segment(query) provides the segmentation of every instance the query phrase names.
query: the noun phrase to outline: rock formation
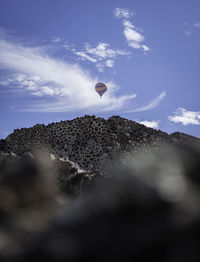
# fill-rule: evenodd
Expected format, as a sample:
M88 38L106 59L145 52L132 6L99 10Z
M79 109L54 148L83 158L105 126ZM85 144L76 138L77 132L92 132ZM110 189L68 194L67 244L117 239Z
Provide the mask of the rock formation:
M116 116L111 117L107 120L99 117L85 115L87 116L78 118L73 120L63 121L56 123L52 123L46 126L38 124L30 128L17 129L4 140L0 140L0 150L9 155L14 154L19 157L24 155L25 152L30 152L37 158L43 159L44 154L51 154L55 156L54 165L54 174L56 174L56 184L59 190L69 193L76 192L75 194L81 194L81 185L90 184L90 180L94 179L94 175L105 175L106 171L114 161L126 163L128 159L132 159L133 155L137 155L140 151L144 153L159 147L171 144L190 144L193 142L198 143L200 139L181 133L174 133L170 135L159 130L152 129L133 121Z
M16 130L3 141L0 142L0 150L10 153L12 152L20 155L26 152L35 152L43 150L47 150L57 156L67 158L77 164L82 169L91 171L96 173L101 172L106 160L114 158L117 154L126 153L132 151L136 152L141 149L143 150L150 146L158 146L162 143L171 143L176 140L180 141L185 140L185 137L180 139L175 135L171 136L161 131L150 128L130 120L125 119L118 116L111 117L107 120L93 116L85 116L73 120L63 121L56 123L52 123L46 126L38 124L31 128L23 128L19 130Z
M46 126L42 125L16 130L4 140L0 140L0 261L5 262L41 261L67 261L71 262L90 261L165 261L200 262L199 242L200 224L200 150L199 139L185 134L179 133L168 134L120 117L114 116L107 120L93 116L86 116L69 121L63 121Z

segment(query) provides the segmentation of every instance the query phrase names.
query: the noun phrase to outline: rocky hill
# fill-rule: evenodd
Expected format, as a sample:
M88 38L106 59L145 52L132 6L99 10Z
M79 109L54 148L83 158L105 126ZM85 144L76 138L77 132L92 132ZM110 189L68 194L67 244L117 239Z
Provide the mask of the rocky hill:
M150 128L136 122L122 118L118 116L113 116L106 120L99 117L85 115L85 117L75 118L77 119L52 123L46 126L44 125L38 124L30 128L17 129L4 140L0 140L0 149L4 152L10 153L12 152L18 155L21 155L25 152L35 152L43 150L47 150L57 156L67 158L77 164L81 168L93 172L97 172L101 171L107 160L115 158L120 154L127 154L131 151L136 153L139 150L148 150L149 146L156 147L163 143L185 143L198 140L197 138L178 133L170 135L164 132Z
M107 120L93 116L86 116L69 121L65 121L16 130L4 140L0 140L0 261L10 261L19 262L40 260L47 261L130 261L187 261L196 262L200 261L199 243L200 223L200 154L199 139L185 134L179 133L168 134L117 116L113 116Z

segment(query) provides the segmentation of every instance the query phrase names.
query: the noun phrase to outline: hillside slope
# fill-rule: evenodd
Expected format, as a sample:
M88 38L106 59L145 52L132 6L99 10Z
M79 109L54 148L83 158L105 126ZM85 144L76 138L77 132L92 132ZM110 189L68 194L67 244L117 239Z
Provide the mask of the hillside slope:
M150 147L156 147L163 143L185 143L193 141L192 137L188 138L189 136L183 134L178 136L181 133L172 134L171 136L164 132L150 128L136 122L122 118L118 116L113 116L106 120L99 117L85 115L85 117L75 118L77 119L52 123L46 126L44 125L36 125L31 128L24 128L16 130L3 141L1 141L0 150L7 152L12 152L20 156L24 152L37 152L45 149L57 156L67 158L80 166L80 168L94 172L99 172L102 168L107 160L115 158L120 154L127 153L131 151L136 153L141 149L145 151ZM200 140L194 137L195 141Z

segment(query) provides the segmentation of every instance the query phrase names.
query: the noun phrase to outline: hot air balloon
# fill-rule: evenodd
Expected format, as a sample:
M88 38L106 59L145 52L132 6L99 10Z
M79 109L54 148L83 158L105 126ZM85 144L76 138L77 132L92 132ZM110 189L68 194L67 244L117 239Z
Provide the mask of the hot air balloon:
M100 99L101 98L103 94L107 91L107 86L103 83L97 83L95 86L95 87L96 92L100 95Z

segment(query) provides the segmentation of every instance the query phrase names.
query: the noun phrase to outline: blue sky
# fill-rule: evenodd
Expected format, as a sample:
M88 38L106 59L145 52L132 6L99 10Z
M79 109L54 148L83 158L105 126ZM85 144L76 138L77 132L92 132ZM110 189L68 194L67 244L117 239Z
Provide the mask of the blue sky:
M200 72L200 0L103 0L99 1L91 0L20 0L16 1L8 0L0 0L0 138L4 138L16 128L29 127L39 123L47 124L53 122L70 119L90 114L107 118L113 115L118 115L170 133L177 131L183 132L200 137L200 108L199 104ZM100 81L105 83L108 89L101 100L94 88L95 84Z

